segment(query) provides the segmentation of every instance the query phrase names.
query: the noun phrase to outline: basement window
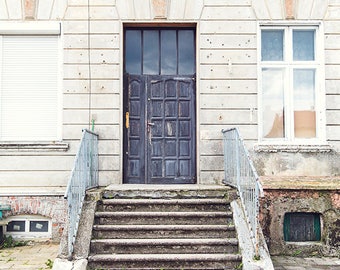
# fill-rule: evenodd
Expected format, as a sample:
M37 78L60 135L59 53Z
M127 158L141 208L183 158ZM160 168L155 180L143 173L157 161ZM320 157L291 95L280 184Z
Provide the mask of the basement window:
M321 229L320 214L316 213L286 213L284 219L284 240L290 242L298 242L317 241L321 241Z
M51 223L50 219L40 216L16 216L7 219L8 223L3 234L12 236L14 238L51 238Z

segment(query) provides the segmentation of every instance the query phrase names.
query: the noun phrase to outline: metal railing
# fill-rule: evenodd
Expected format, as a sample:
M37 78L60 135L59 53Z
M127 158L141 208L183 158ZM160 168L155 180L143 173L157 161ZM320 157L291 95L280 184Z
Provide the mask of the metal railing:
M263 191L256 171L250 158L247 150L237 128L233 128L226 130L222 130L223 136L225 179L225 183L234 187L237 188L247 221L256 256L259 256L259 234L260 230L259 215L259 198Z
M67 199L68 209L68 257L71 259L74 247L76 237L83 203L85 196L86 190L98 186L98 135L86 129L83 132L79 148L77 153L72 171L64 197Z

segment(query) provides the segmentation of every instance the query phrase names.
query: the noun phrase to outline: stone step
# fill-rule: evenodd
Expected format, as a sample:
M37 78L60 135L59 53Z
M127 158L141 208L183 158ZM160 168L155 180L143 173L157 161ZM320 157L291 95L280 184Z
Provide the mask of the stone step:
M98 205L98 211L127 211L131 212L136 211L162 211L160 212L169 211L203 211L208 212L221 211L230 211L230 206L229 202L225 199L221 198L204 198L202 199L105 199L101 201Z
M160 269L231 269L235 269L241 265L241 256L236 254L228 254L218 253L216 254L107 254L93 255L88 257L89 265L89 269L153 269L151 268Z
M189 238L235 238L236 234L234 225L94 225L92 238L96 239L121 238Z
M195 211L191 212L156 212L158 211L150 212L134 212L95 212L95 224L104 224L108 225L111 224L115 225L128 224L164 224L162 225L171 224L227 224L232 224L232 212L199 212Z
M102 196L103 199L190 199L194 198L198 199L209 198L224 198L228 202L230 202L236 198L237 198L237 194L236 190L227 186L217 185L110 185L103 191Z
M185 253L189 254L196 253L223 253L236 254L238 251L238 241L236 238L222 239L218 238L202 239L197 238L191 239L175 239L168 238L164 239L95 239L91 241L91 250L93 254L145 254L150 253L159 254L163 253L168 254Z

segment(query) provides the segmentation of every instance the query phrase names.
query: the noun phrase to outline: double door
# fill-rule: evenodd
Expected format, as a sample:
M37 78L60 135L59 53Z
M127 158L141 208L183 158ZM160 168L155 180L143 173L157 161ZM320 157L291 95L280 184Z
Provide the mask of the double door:
M196 154L195 115L195 81L193 77L183 76L134 75L125 75L125 85L127 86L125 99L127 102L124 113L125 117L124 138L124 183L155 184L178 184L195 183L196 163L195 152Z

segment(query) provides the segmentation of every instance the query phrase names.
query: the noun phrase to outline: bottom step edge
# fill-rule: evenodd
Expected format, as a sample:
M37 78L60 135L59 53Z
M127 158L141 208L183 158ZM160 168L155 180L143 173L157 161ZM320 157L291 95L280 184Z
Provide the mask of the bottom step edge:
M92 255L88 257L89 262L96 262L101 261L106 262L110 261L114 262L131 261L137 262L138 261L149 261L147 262L154 261L200 261L237 261L242 260L241 255L235 254L218 254L211 253L213 254L130 254L102 254Z

